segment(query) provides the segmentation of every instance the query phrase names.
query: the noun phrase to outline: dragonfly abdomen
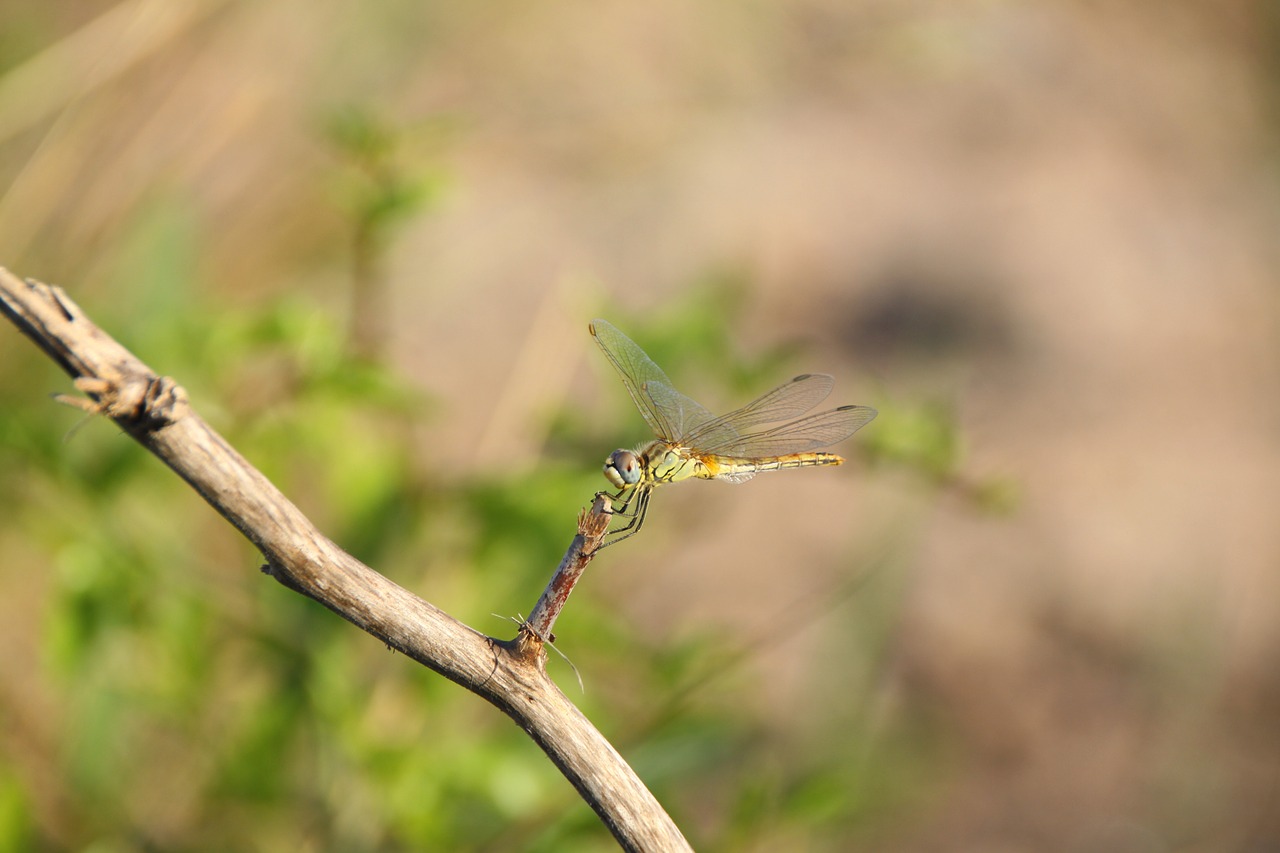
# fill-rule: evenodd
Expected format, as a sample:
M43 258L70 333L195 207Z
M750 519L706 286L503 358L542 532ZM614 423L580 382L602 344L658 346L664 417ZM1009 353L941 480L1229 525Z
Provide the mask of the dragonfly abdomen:
M796 468L844 464L844 458L836 454L821 452L805 452L774 457L742 458L722 456L710 456L702 457L703 467L706 473L701 475L708 479L744 477L763 472Z

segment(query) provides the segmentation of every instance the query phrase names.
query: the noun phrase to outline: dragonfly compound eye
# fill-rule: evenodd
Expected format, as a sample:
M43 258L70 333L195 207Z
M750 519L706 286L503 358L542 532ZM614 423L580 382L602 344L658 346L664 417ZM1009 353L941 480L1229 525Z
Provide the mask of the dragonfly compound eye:
M628 450L616 450L608 458L603 470L605 477L616 487L621 489L639 482L641 471L641 464L638 456L635 452Z

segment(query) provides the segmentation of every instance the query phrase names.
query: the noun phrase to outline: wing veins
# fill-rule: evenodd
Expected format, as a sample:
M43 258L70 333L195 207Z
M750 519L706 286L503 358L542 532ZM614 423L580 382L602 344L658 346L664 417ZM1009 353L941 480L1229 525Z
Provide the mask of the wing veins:
M664 414L670 426L669 434L661 437L669 441L684 444L689 444L689 434L701 432L708 423L717 420L713 414L695 401L672 388L670 385L655 381L646 383L643 390L656 409Z
M669 441L675 440L678 424L672 421L670 414L653 396L649 389L661 386L674 391L671 381L660 367L633 341L606 320L596 319L588 326L597 343L619 375L626 389L640 413L658 438Z
M778 456L811 451L843 441L872 420L877 414L876 410L865 406L846 406L810 415L758 432L739 436L736 440L718 445L697 448L702 452L753 458Z
M802 374L731 413L718 417L675 389L668 376L636 343L607 321L596 319L590 325L591 334L620 377L639 412L658 438L686 445L701 453L750 457L779 456L822 448L846 439L876 416L876 410L863 406L845 406L799 418L828 397L835 381L827 374ZM786 420L771 428L748 433L754 427Z
M701 426L685 437L697 449L707 449L711 446L726 444L734 436L742 436L759 425L798 418L826 399L834 386L834 378L825 374L802 374L781 385L742 407Z

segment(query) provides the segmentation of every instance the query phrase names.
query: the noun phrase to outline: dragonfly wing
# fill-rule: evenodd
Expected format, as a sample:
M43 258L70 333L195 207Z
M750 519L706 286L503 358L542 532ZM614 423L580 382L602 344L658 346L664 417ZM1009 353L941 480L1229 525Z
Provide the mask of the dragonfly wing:
M677 438L677 428L681 420L678 412L668 410L669 399L645 389L665 388L676 394L669 378L632 340L607 321L596 319L589 326L592 335L620 376L625 387L643 417L657 436L670 442ZM654 396L664 398L660 403Z
M749 458L770 457L811 451L843 441L876 417L876 410L866 406L844 406L836 409L811 415L765 430L741 436L738 441L722 449L715 449L710 452Z
M655 411L660 412L669 424L671 433L660 437L686 445L690 434L704 434L708 425L718 420L712 413L690 398L677 391L668 384L656 381L649 381L641 388L642 394L650 400ZM722 427L712 432L718 442L731 441L738 439L738 435Z
M686 443L700 450L714 452L727 449L729 443L760 425L798 418L829 397L835 380L827 374L805 374L796 377L741 408L704 424L685 436Z

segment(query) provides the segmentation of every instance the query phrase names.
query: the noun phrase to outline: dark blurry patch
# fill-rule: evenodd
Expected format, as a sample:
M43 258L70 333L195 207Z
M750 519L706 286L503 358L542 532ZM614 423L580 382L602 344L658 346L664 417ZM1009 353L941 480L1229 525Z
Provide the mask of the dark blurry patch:
M962 265L948 266L936 261L911 260L887 265L861 293L840 330L845 341L860 360L929 360L966 355L1004 355L1014 346L1011 322L998 296L1007 286L990 275Z

